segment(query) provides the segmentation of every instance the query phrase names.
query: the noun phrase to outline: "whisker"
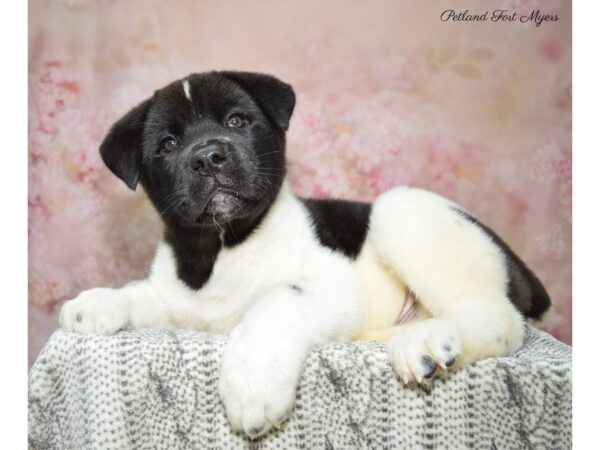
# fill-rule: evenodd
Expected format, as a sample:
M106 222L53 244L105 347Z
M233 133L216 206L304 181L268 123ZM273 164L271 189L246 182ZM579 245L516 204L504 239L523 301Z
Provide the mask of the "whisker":
M262 172L254 172L259 175L270 176L278 176L282 175L282 173L278 173Z
M151 125L165 127L167 127L171 124L164 122L154 122L147 121L143 122L136 122L132 124L132 126Z
M272 151L274 152L270 152L263 154L258 155L259 160L261 158L272 154L281 153L280 151Z
M173 207L177 205L177 204L181 201L177 199L174 202L166 206L164 210L161 213L160 211L159 218L160 218L166 213Z
M283 174L286 172L275 169L271 168L260 167L256 167L255 170L259 173L279 174Z
M227 221L227 225L228 224L231 231L235 239L238 240L238 238L235 233L231 225L230 221Z
M178 189L171 193L165 198L165 202L167 203L166 207L159 213L159 218L163 216L168 211L182 202L182 199L178 198L179 195L185 193L185 189Z

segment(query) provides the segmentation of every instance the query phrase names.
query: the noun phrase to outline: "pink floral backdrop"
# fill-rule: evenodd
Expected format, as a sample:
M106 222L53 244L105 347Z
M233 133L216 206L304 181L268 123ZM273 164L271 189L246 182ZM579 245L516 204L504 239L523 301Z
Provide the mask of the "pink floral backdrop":
M168 82L194 72L216 69L256 70L272 73L294 85L298 99L288 139L290 181L299 194L369 200L394 185L405 184L431 189L458 202L499 233L535 271L547 286L556 307L544 327L563 342L571 343L571 2L558 0L472 1L461 2L377 0L368 2L336 1L166 1L144 0L112 1L30 1L29 54L29 344L30 364L56 326L61 303L92 286L115 286L145 276L162 229L142 190L132 193L103 166L96 150L108 127L118 116ZM440 13L447 8L477 12L500 9L526 14L537 8L544 14L558 14L559 21L542 23L440 22Z

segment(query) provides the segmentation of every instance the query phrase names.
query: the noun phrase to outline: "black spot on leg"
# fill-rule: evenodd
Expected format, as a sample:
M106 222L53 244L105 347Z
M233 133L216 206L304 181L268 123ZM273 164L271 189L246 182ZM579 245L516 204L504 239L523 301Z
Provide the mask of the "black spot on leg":
M300 294L302 294L304 292L302 288L299 286L295 284L289 284L288 287L294 291Z
M82 322L83 316L84 315L80 312L78 312L76 316L76 320L78 323Z
M445 344L443 347L443 350L448 353L450 353L452 349L450 345L449 344Z
M445 364L447 367L451 367L454 363L455 362L455 358L453 358L449 359L449 360L445 362Z

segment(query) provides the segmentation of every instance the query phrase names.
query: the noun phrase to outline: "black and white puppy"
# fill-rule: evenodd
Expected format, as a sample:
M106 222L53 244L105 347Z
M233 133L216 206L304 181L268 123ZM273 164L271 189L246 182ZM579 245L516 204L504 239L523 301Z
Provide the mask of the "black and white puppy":
M525 317L540 319L551 303L539 280L495 234L454 203L430 192L401 186L378 197L373 204L333 200L302 199L294 195L285 181L285 134L296 101L292 87L269 75L238 72L212 72L192 75L160 89L114 124L99 148L108 168L133 190L140 182L166 225L149 277L118 289L98 288L87 290L63 306L59 321L66 332L112 334L127 327L186 328L230 335L222 361L219 390L232 427L254 437L280 425L292 410L296 388L307 353L316 345L330 340L371 339L388 340L392 367L404 382L419 382L454 363L457 367L486 357L507 355L522 345Z

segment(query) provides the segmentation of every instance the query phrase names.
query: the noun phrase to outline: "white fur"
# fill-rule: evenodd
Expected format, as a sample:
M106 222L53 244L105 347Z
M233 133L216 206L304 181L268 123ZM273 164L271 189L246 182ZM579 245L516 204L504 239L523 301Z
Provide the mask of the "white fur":
M427 320L412 322L399 328L397 333L391 337L388 347L389 354L392 365L397 374L401 377L405 384L413 380L421 383L428 373L429 369L423 362L423 358L429 358L435 364L444 368L462 352L462 344L458 329L450 322L440 318L431 318Z
M466 364L482 358L508 354L520 346L523 338L523 319L506 295L508 280L504 255L483 230L452 209L459 207L446 199L430 192L414 188L398 187L382 195L374 202L367 239L381 259L382 264L393 267L394 271L416 295L421 305L434 319L425 319L423 323L431 322L429 333L414 333L411 342L416 347L428 348L428 340L438 340L438 336L456 333L460 336L462 353L448 356L457 357L458 364ZM419 379L422 374L401 371L398 375L409 380ZM425 354L443 366L443 362L431 350ZM408 366L416 367L420 361L408 361ZM390 340L391 347L398 344L398 340ZM399 333L409 327L397 327ZM399 354L392 347L391 355ZM395 369L402 366L393 361Z
M192 99L191 94L189 81L187 79L182 82L183 90L185 96L191 103L192 101Z
M258 435L282 421L293 406L296 385L307 353L314 345L334 339L349 340L357 333L363 314L365 294L349 259L320 245L316 239L311 220L302 203L284 186L276 201L258 229L241 244L220 251L211 276L203 288L197 291L192 290L177 278L174 254L166 243L160 244L148 279L119 290L104 289L86 291L63 307L61 324L65 330L86 333L114 333L129 322L135 327L187 328L230 334L223 360L219 389L232 425L250 435ZM110 326L102 326L113 311L119 311L118 320L110 321ZM300 288L301 293L289 286L293 284ZM76 319L78 314L83 318L79 323Z
M462 364L488 356L505 355L520 345L523 333L522 319L506 296L506 274L504 256L481 229L450 209L454 205L441 197L419 189L396 188L380 196L374 203L366 242L356 262L321 245L316 235L309 213L285 184L261 225L243 243L220 251L209 279L199 291L192 290L178 279L173 251L167 243L160 244L148 279L117 289L91 289L65 304L61 313L61 326L68 331L111 334L124 327L186 328L229 334L229 339L223 358L219 390L232 426L254 437L281 423L293 406L296 387L306 355L317 344L335 339L346 340L358 335L388 338L392 366L405 381L420 380L428 373L422 363L424 355L442 366L455 357ZM410 324L392 326L404 303L407 285L419 299L419 314Z

